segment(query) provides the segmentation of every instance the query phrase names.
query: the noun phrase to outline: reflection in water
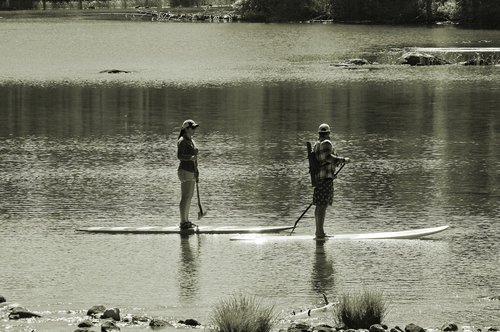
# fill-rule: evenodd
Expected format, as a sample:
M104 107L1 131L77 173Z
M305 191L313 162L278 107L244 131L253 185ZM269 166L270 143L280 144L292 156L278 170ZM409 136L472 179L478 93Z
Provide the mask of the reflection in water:
M191 302L196 299L199 289L199 279L200 281L198 270L199 270L200 240L198 236L191 241L189 235L181 235L180 248L180 259L179 259L177 275L179 286L179 301L182 302L186 301ZM196 247L193 251L192 247Z
M326 241L316 241L316 246L314 259L311 278L312 286L313 290L319 294L326 294L330 293L333 288L334 284L334 274L333 261L329 259L324 247Z

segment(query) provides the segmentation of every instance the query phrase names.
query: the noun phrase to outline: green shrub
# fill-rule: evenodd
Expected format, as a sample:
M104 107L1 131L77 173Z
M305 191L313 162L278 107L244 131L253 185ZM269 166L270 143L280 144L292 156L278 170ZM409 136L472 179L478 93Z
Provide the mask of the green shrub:
M338 306L336 307L335 312L337 323L343 323L347 328L358 329L369 329L370 326L374 324L381 324L384 317L389 307L383 298L382 292L377 291L363 290L362 292L354 294L352 293L345 293L340 297Z
M212 324L219 332L270 332L276 321L276 314L273 306L265 306L254 297L240 294L222 300L215 306L210 319Z

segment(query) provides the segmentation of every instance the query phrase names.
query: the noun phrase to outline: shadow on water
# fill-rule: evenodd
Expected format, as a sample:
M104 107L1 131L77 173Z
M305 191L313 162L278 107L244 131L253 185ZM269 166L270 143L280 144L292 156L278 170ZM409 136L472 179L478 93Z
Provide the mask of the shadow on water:
M331 294L335 282L334 277L335 274L333 261L329 256L328 250L325 250L325 241L316 241L316 245L314 253L314 257L311 276L312 290L319 295L327 294Z
M200 279L199 272L201 249L201 239L197 236L181 235L180 246L180 257L177 270L177 277L179 285L179 298L181 303L193 303L199 296L199 287Z

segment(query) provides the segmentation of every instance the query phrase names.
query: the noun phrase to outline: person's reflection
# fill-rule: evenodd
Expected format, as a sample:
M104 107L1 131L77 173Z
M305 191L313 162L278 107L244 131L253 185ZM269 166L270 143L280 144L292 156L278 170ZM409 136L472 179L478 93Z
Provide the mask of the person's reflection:
M199 287L198 283L199 279L198 271L199 267L199 256L200 240L199 236L193 236L191 240L189 235L181 236L180 245L181 243L180 252L180 260L179 260L177 276L179 284L180 300L194 300L197 294ZM192 246L196 246L197 248L193 253Z
M324 247L326 241L316 241L315 257L312 270L312 274L311 278L313 290L319 294L326 294L331 293L334 283L334 273L333 262L329 259Z

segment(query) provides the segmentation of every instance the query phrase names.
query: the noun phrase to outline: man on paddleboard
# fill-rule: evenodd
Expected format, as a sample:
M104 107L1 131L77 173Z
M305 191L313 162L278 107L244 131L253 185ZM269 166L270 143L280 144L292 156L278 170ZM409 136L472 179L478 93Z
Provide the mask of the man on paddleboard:
M184 121L178 138L177 147L177 156L180 161L178 169L178 176L181 183L181 200L179 205L180 213L180 230L187 230L195 226L189 220L189 214L191 202L193 196L198 174L197 161L198 149L193 139L192 138L198 125L192 120L189 119Z
M337 166L343 163L349 163L351 159L337 156L330 138L330 126L324 123L319 126L318 131L319 136L318 140L314 145L312 151L314 157L316 161L317 167L311 169L314 189L313 200L315 207L315 216L316 228L315 235L318 240L326 236L324 230L324 223L327 207L333 205L333 181L335 177L335 170Z

